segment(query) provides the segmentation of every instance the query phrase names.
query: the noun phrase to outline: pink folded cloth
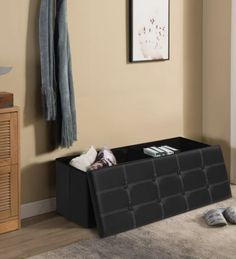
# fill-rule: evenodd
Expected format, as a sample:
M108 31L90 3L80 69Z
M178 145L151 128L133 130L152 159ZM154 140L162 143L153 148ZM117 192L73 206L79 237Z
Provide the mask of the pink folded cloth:
M101 168L106 167L112 166L117 164L116 159L114 155L110 149L106 147L103 147L99 152L97 156L96 161L87 169L90 171L101 169Z

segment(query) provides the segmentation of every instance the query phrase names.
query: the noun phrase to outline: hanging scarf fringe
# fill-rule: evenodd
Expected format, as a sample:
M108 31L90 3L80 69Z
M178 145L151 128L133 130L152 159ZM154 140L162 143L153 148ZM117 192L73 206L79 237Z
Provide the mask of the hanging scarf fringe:
M56 122L57 127L57 146L66 147L70 147L77 138L76 113L74 95L73 78L72 73L71 56L68 32L67 19L67 0L41 0L39 20L39 38L40 50L41 72L42 86L41 90L44 116L46 120L51 120Z

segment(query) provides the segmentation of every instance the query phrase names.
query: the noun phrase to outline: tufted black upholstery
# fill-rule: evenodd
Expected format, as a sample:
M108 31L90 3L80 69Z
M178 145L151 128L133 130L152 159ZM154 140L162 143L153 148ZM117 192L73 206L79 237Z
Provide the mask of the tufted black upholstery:
M212 203L231 197L230 187L221 150L219 146L213 146L211 147L204 147L197 149L162 158L148 158L139 160L125 161L121 164L111 168L107 168L95 171L89 173L89 183L98 231L100 236L104 237L141 226L184 212Z

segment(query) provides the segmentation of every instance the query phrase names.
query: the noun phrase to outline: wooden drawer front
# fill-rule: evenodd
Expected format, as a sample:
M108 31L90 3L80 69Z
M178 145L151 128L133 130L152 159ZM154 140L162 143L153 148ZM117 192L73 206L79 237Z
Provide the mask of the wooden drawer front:
M18 183L17 170L17 166L15 165L13 166L8 166L0 167L0 219L3 219L9 217L16 216L18 213L18 198L17 200L18 192Z
M0 121L0 164L8 163L8 164L10 163L11 155L11 136L10 131L11 127L11 123L10 119L8 120L4 120Z
M5 217L9 217L11 214L11 167L9 166L4 167L0 168L0 218Z
M2 166L17 163L17 162L18 161L17 156L18 139L17 130L18 126L17 113L8 113L6 114L0 114L0 166Z

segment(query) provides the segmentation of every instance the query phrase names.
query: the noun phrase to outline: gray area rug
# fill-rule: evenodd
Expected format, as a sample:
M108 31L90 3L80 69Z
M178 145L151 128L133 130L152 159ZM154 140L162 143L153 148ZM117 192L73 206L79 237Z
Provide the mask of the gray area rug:
M236 225L230 225L219 228L209 228L202 217L203 212L207 209L221 207L236 206L236 198L186 213L164 220L130 231L114 236L101 239L98 238L80 242L42 254L34 256L29 259L56 259L65 258L70 259L75 258L82 259L139 259L143 258L150 259L168 259L172 258L177 259L197 258L206 259L236 259Z

